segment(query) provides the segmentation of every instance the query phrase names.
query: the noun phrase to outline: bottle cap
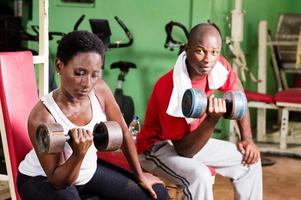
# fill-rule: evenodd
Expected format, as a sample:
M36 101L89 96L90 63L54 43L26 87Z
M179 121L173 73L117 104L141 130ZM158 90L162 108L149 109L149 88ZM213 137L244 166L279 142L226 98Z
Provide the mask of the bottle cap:
M135 120L139 120L139 116L134 114L132 119Z

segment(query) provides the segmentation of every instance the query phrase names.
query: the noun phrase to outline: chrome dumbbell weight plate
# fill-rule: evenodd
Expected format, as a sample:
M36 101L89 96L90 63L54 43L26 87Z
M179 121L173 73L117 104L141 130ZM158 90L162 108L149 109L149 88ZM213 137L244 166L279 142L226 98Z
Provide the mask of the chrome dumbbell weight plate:
M226 112L224 115L225 118L230 119L234 119L238 120L243 118L245 116L247 109L247 101L246 97L244 93L240 91L230 91L232 92L228 92L224 93L223 99L226 101Z
M65 143L70 137L71 136L65 135L64 134L64 130L62 126L60 124L56 123L49 123L47 124L42 124L38 126L36 137L36 145L38 149L39 152L44 153L58 153L63 151Z
M185 117L194 118L198 118L206 112L207 108L207 103L208 103L206 94L203 91L191 88L189 89L187 89L184 94L182 100L182 110L183 114Z
M94 137L93 139L95 147L99 150L108 151L114 151L121 148L121 147L123 140L123 134L121 129L118 123L114 121L105 121L107 122L102 122L98 124L96 124L93 131Z

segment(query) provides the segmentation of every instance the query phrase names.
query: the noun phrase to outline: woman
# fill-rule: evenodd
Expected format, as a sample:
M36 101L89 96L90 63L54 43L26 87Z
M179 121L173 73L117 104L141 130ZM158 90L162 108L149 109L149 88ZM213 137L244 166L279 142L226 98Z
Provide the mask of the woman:
M44 96L31 111L28 121L29 136L34 147L26 156L19 166L19 172L17 182L18 190L22 199L56 199L79 199L88 194L101 198L118 199L167 199L167 192L159 179L148 173L142 172L135 147L127 127L116 102L108 86L101 78L102 73L101 68L103 64L105 47L99 38L95 35L86 31L75 31L64 36L58 46L56 58L56 68L61 80L60 88ZM93 143L93 137L92 133L94 125L102 121L117 121L123 130L123 140L122 149L135 175L123 173L111 166L97 161L96 149ZM60 123L64 128L65 134L70 134L71 138L70 142L66 144L63 152L53 154L39 153L35 143L36 129L42 123Z

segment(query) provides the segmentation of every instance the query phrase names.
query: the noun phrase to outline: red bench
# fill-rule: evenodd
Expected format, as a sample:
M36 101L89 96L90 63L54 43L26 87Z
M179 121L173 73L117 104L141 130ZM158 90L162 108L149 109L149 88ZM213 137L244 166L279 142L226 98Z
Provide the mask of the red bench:
M246 96L249 102L249 107L253 107L258 109L257 116L257 142L263 142L265 141L270 142L274 142L276 141L280 143L280 149L285 150L287 147L287 143L292 143L301 144L301 139L293 134L288 133L294 130L294 128L290 129L289 124L289 111L296 111L301 112L301 88L290 88L280 91L273 95L269 95L256 92L246 91ZM281 111L281 119L280 128L277 134L271 135L273 136L268 137L266 133L266 126L267 122L265 109L275 109ZM294 132L297 134L297 131Z

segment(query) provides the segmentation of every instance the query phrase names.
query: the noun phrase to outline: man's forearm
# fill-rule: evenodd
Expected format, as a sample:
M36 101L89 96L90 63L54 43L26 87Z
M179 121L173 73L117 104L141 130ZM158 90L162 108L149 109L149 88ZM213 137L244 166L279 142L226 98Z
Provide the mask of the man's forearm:
M252 133L250 121L250 117L249 110L247 110L245 117L240 120L237 120L241 135L241 140L245 141L252 140Z
M211 118L207 116L207 118L200 124L198 128L189 134L188 134L183 138L182 139L177 141L173 141L173 143L178 154L185 157L193 157L197 152L201 150L206 143L207 143L213 132L215 126L218 121L218 118L216 119Z

